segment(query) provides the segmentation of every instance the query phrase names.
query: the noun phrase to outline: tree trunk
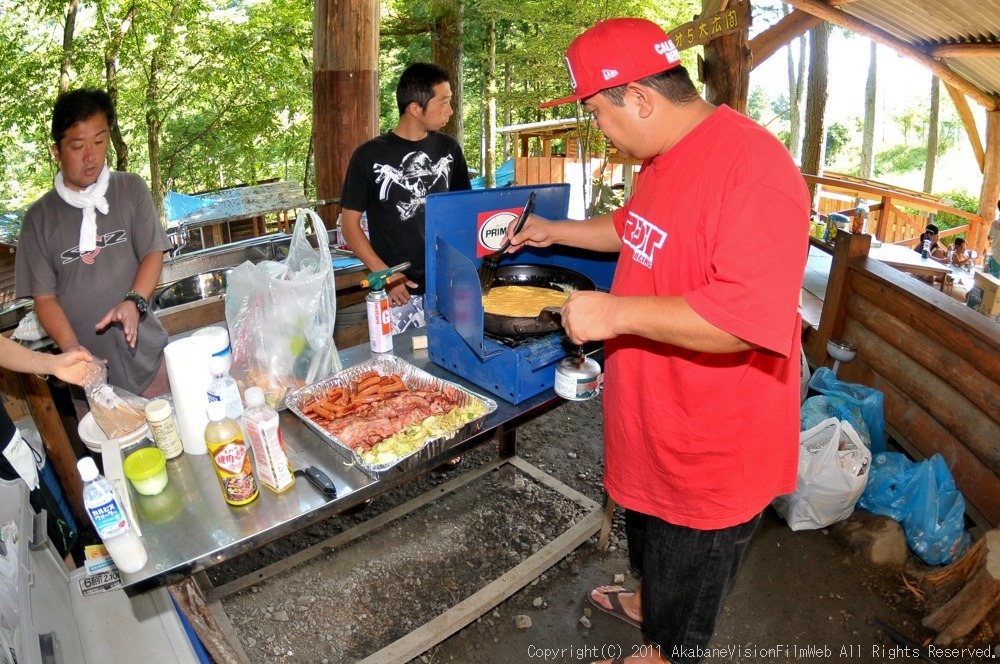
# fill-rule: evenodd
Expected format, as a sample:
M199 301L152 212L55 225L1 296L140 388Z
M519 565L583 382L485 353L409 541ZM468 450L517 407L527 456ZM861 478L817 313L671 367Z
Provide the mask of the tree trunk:
M804 86L807 38L803 36L796 41L799 45L799 57L796 65L791 42L787 48L787 62L789 85L789 121L790 125L789 138L789 149L793 159L799 160L801 155L801 132L802 128L801 107ZM789 12L788 5L782 3L782 9L786 16Z
M485 180L485 187L490 188L495 187L495 159L496 133L496 29L495 20L490 17L487 28L487 65L485 75L486 82L485 107L486 133L485 148L483 152L482 164Z
M948 646L969 634L980 625L986 626L987 633L994 633L1000 626L1000 615L997 611L1000 606L1000 530L992 530L983 537L961 558L942 570L929 575L924 579L922 585L929 595L929 602L938 608L923 619L922 624L938 633L934 642L940 646Z
M161 171L159 134L162 127L162 118L159 110L160 78L163 52L168 52L174 37L174 29L185 0L174 0L171 9L171 17L150 57L146 105L147 140L150 169L150 180L149 184L154 205L162 224L166 227L166 220L164 206L164 190Z
M717 105L725 104L742 114L746 115L749 87L750 60L747 42L747 29L741 29L731 34L718 37L704 46L703 82L706 88L705 96L708 102ZM703 15L714 13L714 7L718 4L710 0L702 0ZM740 2L749 2L749 0L737 0L729 4L732 9Z
M825 148L825 109L827 100L829 23L824 22L811 29L810 50L805 130L802 148L802 173L822 175L823 159ZM815 198L816 186L810 184L810 195Z
M105 67L107 87L107 91L113 103L117 109L118 92L117 79L119 53L125 36L131 27L136 14L136 7L132 4L121 22L117 33L111 39L105 51ZM117 118L109 129L111 142L116 154L115 171L127 171L129 166L129 148L122 135Z
M510 101L510 97L512 88L512 72L511 63L505 63L504 82L505 103L504 112L504 126L508 126L512 125L512 105ZM512 157L512 138L509 132L503 133L503 160L505 162Z
M60 68L59 89L60 93L69 91L70 72L72 67L73 39L75 31L75 21L77 16L79 0L70 0L67 8L63 39L63 57Z
M447 70L450 79L452 94L452 105L455 111L442 131L453 136L462 144L464 139L463 98L463 70L462 65L464 0L450 0L441 4L443 13L437 18L436 29L431 36L431 61Z
M314 4L313 69L313 135L316 196L320 201L339 198L350 157L359 144L377 135L379 128L378 61L379 47L379 3L375 0L354 0L349 3L332 0L317 0ZM335 228L338 208L335 204L320 205L317 210L329 229Z
M932 193L933 182L939 138L940 80L937 76L932 75L931 84L931 95L928 132L927 139L927 157L924 176L923 189L924 193Z
M870 60L865 92L865 110L863 131L861 161L859 174L861 178L871 179L873 174L874 154L874 137L876 106L877 78L877 42L871 41Z

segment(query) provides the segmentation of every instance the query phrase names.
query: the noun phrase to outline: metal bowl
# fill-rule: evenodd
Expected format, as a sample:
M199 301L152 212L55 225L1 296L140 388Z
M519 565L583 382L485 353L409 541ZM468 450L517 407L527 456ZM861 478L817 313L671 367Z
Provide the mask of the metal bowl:
M154 298L154 306L158 309L164 309L218 296L225 295L228 277L233 268L225 268L202 273L177 281Z

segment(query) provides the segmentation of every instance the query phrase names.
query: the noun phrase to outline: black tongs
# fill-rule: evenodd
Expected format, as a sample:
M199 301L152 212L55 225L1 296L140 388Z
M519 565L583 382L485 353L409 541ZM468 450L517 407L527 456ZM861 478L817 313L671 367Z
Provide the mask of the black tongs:
M534 207L535 193L533 190L529 195L510 236L504 242L498 251L484 257L478 272L482 296L487 296L496 278L499 260L510 245L510 239L520 231Z

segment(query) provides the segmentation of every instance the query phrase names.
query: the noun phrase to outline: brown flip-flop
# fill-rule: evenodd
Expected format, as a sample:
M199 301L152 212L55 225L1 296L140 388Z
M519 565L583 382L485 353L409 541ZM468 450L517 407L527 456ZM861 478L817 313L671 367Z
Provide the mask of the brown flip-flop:
M593 598L592 593L598 589L591 591L586 594L588 601L598 609L623 621L637 628L642 629L642 623L631 618L624 609L618 597L623 592L630 593L634 591L628 591L621 587L616 586L608 590L599 592L607 598L612 608L607 608L599 603Z

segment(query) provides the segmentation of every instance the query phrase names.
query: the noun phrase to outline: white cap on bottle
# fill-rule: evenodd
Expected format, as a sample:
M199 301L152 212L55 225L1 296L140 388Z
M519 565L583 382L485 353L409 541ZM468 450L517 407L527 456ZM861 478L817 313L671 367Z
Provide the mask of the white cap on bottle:
M93 458L89 456L84 456L78 460L77 465L79 474L84 482L88 482L97 478L99 474L96 464Z
M227 417L226 408L226 404L221 401L212 401L207 404L207 414L210 421L218 422Z
M262 388L255 386L247 388L244 394L245 401L248 408L258 407L265 403L265 397Z
M211 374L215 375L219 374L223 374L228 371L230 364L225 357L217 356L212 356L209 361L209 366Z

